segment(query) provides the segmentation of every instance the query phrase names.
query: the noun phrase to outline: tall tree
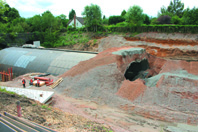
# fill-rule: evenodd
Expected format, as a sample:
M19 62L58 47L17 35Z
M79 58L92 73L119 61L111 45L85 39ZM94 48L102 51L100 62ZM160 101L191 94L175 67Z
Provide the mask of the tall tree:
M100 7L97 5L91 4L90 6L86 5L88 6L85 6L84 11L83 10L82 14L84 17L85 26L88 28L92 28L93 31L97 31L97 29L102 23L102 15Z
M107 16L103 15L103 20L107 18L105 17Z
M62 14L58 16L57 17L61 22L63 25L63 27L66 27L69 20L67 18L66 20L66 15Z
M174 0L170 2L170 4L167 9L167 12L171 13L173 16L178 15L176 16L182 17L184 8L184 3L181 3L181 0Z
M126 10L123 10L121 14L121 16L125 16L126 12Z
M45 31L49 31L51 35L52 30L53 30L57 28L57 23L58 21L57 20L50 11L47 11L43 13L42 16L42 25Z
M9 12L8 13L8 20L9 22L17 18L21 18L20 17L18 10L14 8L11 8Z
M75 14L76 14L75 10L72 9L69 13L69 20L72 20L73 19Z
M33 16L34 17L28 19L27 21L28 21L31 26L32 24L32 30L33 32L36 31L42 32L43 30L42 21L42 17L40 15L37 15Z
M148 15L146 14L144 14L144 22L143 23L148 25L152 22L151 21Z
M139 25L143 24L144 18L143 10L141 9L142 8L136 5L134 5L134 6L129 8L125 16L127 22L131 25Z
M4 14L8 9L8 7L7 7L5 2L2 0L0 0L0 20L1 22L8 19L7 18L7 16L6 18Z
M182 19L182 24L183 24L198 25L198 8L195 8L195 7L191 9L187 8L184 12Z

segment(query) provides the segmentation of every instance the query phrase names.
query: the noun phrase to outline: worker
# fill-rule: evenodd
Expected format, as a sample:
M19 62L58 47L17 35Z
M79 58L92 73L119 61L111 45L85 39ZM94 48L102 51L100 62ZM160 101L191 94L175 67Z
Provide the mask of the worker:
M23 88L25 88L25 86L26 82L24 78L23 77L22 82Z
M30 85L33 85L33 78L31 78L30 81Z
M41 86L40 85L40 81L41 80L37 79L37 87Z

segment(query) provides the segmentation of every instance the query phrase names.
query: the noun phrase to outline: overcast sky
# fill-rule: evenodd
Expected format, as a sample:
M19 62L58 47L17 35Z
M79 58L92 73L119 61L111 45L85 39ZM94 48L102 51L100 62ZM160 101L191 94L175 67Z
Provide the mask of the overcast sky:
M16 8L19 12L21 17L33 17L34 15L41 14L46 11L48 10L50 11L56 16L63 14L67 16L68 19L69 13L73 8L76 12L77 17L78 16L82 16L81 13L83 12L84 8L86 5L95 4L99 5L101 9L102 13L102 15L104 15L107 17L114 15L120 15L121 13L124 9L127 11L129 7L134 5L138 5L142 8L144 13L149 15L150 16L156 17L158 12L160 11L160 8L164 5L166 8L169 4L171 0L5 0L10 6ZM198 0L181 0L184 4L185 8L190 7L188 8L198 7Z

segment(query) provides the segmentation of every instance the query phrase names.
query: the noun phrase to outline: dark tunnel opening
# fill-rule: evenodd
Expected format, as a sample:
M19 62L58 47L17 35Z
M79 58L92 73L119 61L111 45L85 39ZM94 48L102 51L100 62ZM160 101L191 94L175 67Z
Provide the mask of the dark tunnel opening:
M33 44L33 40L28 40L30 41L26 41L26 44Z
M139 78L145 78L146 74L146 72L143 72L149 68L149 65L148 60L144 59L144 60L139 61L141 62L132 62L126 71L124 75L127 80L133 81Z
M8 48L7 47L7 45L1 44L0 42L0 49Z

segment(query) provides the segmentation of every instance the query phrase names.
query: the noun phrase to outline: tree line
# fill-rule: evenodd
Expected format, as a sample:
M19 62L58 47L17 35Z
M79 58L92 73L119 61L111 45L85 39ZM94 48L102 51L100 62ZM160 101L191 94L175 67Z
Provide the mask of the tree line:
M108 27L113 25L119 27L131 27L135 26L156 25L163 24L186 25L198 25L198 8L195 7L191 9L190 8L184 9L184 3L181 2L181 0L171 0L168 7L162 6L160 11L158 12L158 16L153 18L148 16L148 15L143 13L143 9L139 6L135 5L130 7L127 11L123 10L120 15L115 16L111 16L107 19L105 15L102 16L101 8L97 5L92 4L84 7L84 11L82 13L84 20L85 26L80 30L87 31L107 31ZM56 42L61 32L67 31L72 28L67 26L68 22L73 19L73 18L76 13L73 8L69 13L68 20L66 15L62 14L58 16L54 16L50 11L46 11L41 14L28 18L24 18L20 16L18 10L13 7L11 7L6 3L2 0L0 0L0 33L16 33L14 34L20 33L33 32L37 33L40 37L40 41L46 46L53 46L50 44Z

